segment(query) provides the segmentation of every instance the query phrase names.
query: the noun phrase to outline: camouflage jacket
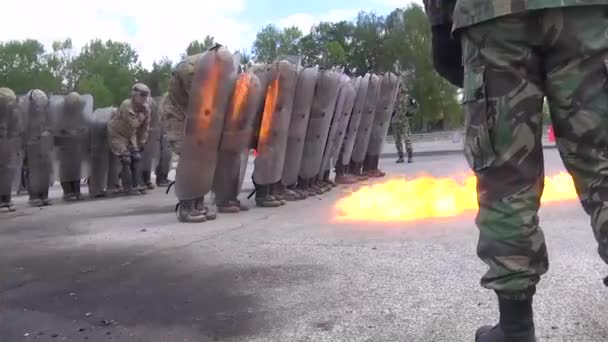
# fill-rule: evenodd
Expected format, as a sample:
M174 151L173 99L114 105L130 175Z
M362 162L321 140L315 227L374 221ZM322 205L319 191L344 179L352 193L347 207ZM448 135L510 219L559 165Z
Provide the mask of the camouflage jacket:
M188 104L192 79L194 74L195 68L202 54L195 54L197 55L188 56L175 66L171 74L169 84L168 96L170 96L173 103L178 106L184 111L186 110Z
M477 24L484 21L500 17L506 15L547 8L598 5L608 5L608 0L424 0L426 9L430 19L432 16L428 10L437 12L436 7L441 7L445 10L449 10L446 6L456 1L453 14L454 29L457 29ZM443 5L438 5L438 3L443 3Z
M108 125L110 135L119 135L129 139L133 147L138 148L142 147L147 141L149 133L151 112L148 103L141 108L138 108L132 104L130 99L123 101L117 112L115 112Z
M393 118L393 122L396 124L403 124L407 120L411 119L418 111L418 105L416 101L411 97L405 93L403 93L398 95L398 96L395 108L395 115Z

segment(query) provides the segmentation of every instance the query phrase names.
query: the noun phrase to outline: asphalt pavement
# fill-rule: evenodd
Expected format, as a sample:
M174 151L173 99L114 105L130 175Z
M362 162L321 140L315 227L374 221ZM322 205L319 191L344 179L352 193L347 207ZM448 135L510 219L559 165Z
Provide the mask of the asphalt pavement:
M471 341L478 325L496 322L496 304L493 294L478 285L486 266L476 258L477 231L473 212L452 218L395 224L334 222L334 203L364 184L353 187L338 187L329 193L275 209L254 208L238 215L219 215L217 220L199 224L179 224L174 215L175 198L158 188L144 197L116 198L69 204L60 203L60 191L54 188L55 205L41 209L27 207L25 196L16 198L17 213L0 213L0 341L140 341L144 342L269 341ZM589 220L576 200L544 206L541 212L541 224L546 233L552 268L540 283L535 301L539 341L608 341L608 290L600 280L608 274L608 268L599 259ZM380 161L389 178L427 174L439 176L461 175L469 170L461 155L447 155L440 157L418 157L413 164L395 164L391 158ZM546 151L547 175L564 170L555 150Z

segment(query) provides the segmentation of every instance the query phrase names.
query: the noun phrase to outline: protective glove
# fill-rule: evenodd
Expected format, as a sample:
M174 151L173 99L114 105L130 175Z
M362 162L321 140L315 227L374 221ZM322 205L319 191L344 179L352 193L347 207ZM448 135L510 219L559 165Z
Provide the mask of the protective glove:
M464 70L462 64L462 49L460 41L457 37L453 37L451 33L451 25L437 25L432 27L432 41L433 63L436 70L440 75L454 85L460 88L463 88Z

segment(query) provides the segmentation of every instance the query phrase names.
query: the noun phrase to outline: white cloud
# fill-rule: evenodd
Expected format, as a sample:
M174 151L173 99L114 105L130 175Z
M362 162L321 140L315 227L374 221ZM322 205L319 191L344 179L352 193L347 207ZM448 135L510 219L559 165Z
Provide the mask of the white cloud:
M37 39L48 45L54 40L62 40L70 36L78 49L93 38L110 39L130 42L139 53L144 66L150 66L152 62L166 56L176 61L192 39L203 39L206 34L215 36L216 40L233 49L241 49L249 46L255 34L252 28L236 19L237 15L245 9L245 0L176 0L165 2L109 0L99 1L59 0L52 1L41 0L33 0L26 2L8 1L3 6L3 18L0 22L0 41L15 39L19 40L29 38Z
M129 42L138 51L143 65L147 67L151 66L152 62L166 56L175 61L179 60L180 55L194 38L201 40L207 35L213 35L216 40L232 49L249 49L254 40L258 27L238 19L247 9L247 4L255 5L254 0L176 0L157 2L137 0L104 0L100 1L78 0L32 0L25 2L7 0L3 2L2 9L3 17L0 21L0 41L29 39L37 39L46 44L49 49L52 41L71 37L77 51L92 38L109 39ZM321 14L298 13L276 20L269 21L281 27L297 26L306 34L314 24L322 21L353 20L359 11L366 10L390 9L405 6L411 2L421 3L421 0L370 0L368 8L348 9L334 9Z

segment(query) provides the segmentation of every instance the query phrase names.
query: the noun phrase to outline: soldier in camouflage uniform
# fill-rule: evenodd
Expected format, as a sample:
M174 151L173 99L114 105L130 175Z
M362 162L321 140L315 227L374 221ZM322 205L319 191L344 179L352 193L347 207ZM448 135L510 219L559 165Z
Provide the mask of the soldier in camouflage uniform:
M132 88L132 94L131 98L124 100L118 111L110 120L108 124L108 137L110 148L113 154L118 157L122 166L121 173L122 186L127 195L136 195L146 193L139 179L138 164L141 158L141 152L148 138L150 126L150 108L148 104L148 99L150 95L150 90L145 84L137 83Z
M196 66L204 53L188 56L175 66L170 78L168 92L162 97L160 105L160 113L162 117L163 130L167 135L168 142L173 152L179 155L182 142L184 138L186 114L190 97L191 86ZM194 201L181 201L177 208L177 213L178 219L182 222L202 222L216 219L217 214L204 205L204 199L202 198Z
M413 163L413 148L412 143L411 120L416 112L418 106L415 100L407 94L407 90L402 84L400 90L396 108L392 121L392 127L395 143L398 153L398 157L397 163L404 163L404 144L405 142L405 147L408 157L408 163Z
M547 250L538 215L544 179L542 137L542 109L544 96L548 98L559 151L566 168L572 176L583 207L590 217L600 256L608 264L608 181L605 176L608 171L607 147L608 143L608 73L606 61L608 57L608 0L424 0L432 26L434 63L438 72L452 83L464 88L464 103L466 130L465 155L477 177L479 209L476 221L480 231L477 254L490 267L480 283L485 287L494 290L498 296L500 319L497 326L479 328L476 338L477 342L535 341L532 299L538 282L548 269Z

